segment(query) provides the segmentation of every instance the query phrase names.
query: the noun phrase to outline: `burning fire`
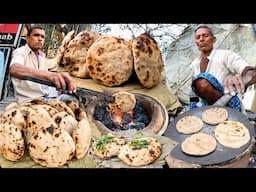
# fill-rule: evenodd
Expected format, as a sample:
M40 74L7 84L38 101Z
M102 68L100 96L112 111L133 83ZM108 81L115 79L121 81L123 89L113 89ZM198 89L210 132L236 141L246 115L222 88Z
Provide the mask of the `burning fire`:
M149 124L151 119L150 118L147 112L137 100L135 107L131 110L124 112L121 111L112 101L113 100L105 99L103 98L101 102L99 102L99 104L95 106L95 110L93 115L95 119L101 122L108 128L113 131L122 130L135 129L140 130L144 128Z
M121 112L118 113L110 115L113 117L111 117L112 121L120 125L121 125L123 116L123 113Z
M125 113L121 112L117 112L111 113L111 118L113 122L121 126L122 127L126 127L130 125L128 124L134 124L134 121L133 116L134 112L132 110L130 111L129 111Z

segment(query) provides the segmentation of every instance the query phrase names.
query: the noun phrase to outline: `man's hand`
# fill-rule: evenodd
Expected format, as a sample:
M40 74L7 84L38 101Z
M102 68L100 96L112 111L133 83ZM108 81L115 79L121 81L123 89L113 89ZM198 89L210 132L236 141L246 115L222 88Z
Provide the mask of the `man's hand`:
M48 76L49 80L50 80L55 83L56 87L57 90L63 92L61 93L65 93L67 90L70 93L72 93L76 91L76 86L73 81L73 80L67 72L51 72L49 78Z
M226 93L230 93L231 95L235 95L237 93L243 93L244 91L244 84L242 79L240 75L237 75L233 76L229 76L224 79L224 92Z
M73 80L70 76L68 72L60 72L60 73L65 80L66 84L67 84L67 88L69 92L69 93L73 93L76 92L76 86Z

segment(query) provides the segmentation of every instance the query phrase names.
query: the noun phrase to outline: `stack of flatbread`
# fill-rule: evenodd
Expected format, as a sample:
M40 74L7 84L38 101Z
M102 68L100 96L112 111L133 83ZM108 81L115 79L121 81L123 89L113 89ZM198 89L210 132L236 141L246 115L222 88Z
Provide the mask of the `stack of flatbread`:
M13 103L6 107L6 108L0 117L0 151L5 158L11 161L17 161L21 159L27 149L31 158L37 163L43 166L50 167L58 167L62 166L74 157L81 159L86 155L91 143L91 128L85 113L75 102L71 101L64 102L57 100L50 100L47 102L40 99L35 99L30 102L24 103Z
M130 78L133 72L135 72L141 85L147 88L151 88L159 84L162 74L164 68L164 64L161 51L155 39L148 34L144 33L131 40L127 40L117 37L99 33L89 30L85 30L76 35L74 31L69 32L58 49L58 53L56 59L56 63L62 68L73 76L80 78L91 78L98 83L109 87L116 86L120 86Z

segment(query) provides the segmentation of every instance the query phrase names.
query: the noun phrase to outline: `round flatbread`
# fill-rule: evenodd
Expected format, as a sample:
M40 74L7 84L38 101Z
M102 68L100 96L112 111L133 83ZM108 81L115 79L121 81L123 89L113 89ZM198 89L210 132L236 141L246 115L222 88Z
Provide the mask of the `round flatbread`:
M156 138L150 137L142 137L144 138L135 139L130 142L122 147L118 156L119 160L120 159L125 163L130 166L142 166L150 164L160 157L162 150L161 143Z
M226 120L227 120L228 116L228 113L226 109L219 107L215 107L208 109L203 112L202 116L202 120L206 123L212 125L216 125Z
M88 123L88 119L85 118L78 122L78 123L76 127L75 127L72 135L74 143L75 143L75 149L76 147L75 155L77 159L82 159L87 153L91 144L92 134L91 128L89 122Z
M38 105L33 105L29 108L40 111L42 110L46 110L49 114L51 118L52 117L56 114L60 112L59 111L53 107L49 105L45 104L36 104Z
M241 147L250 141L250 134L248 130L242 123L235 121L225 121L217 125L217 126L215 130L215 136L218 142L224 146L227 147L236 149Z
M162 56L161 51L155 39L151 36L145 33L144 33L135 38L132 42L132 49L134 60L134 68L137 76L140 82L143 86L147 88L151 88L159 84L159 83L161 79L161 75L164 68L164 64Z
M191 116L186 116L182 118L177 122L176 127L177 131L184 134L188 134L195 133L199 131L203 128L203 121L199 118L195 116L189 115Z
M67 161L71 160L75 153L75 145L71 136L63 129L58 128L54 127L46 127L48 128L43 128L38 131L34 133L29 141L28 146L29 153L31 157L34 161L38 163L42 166L51 167L59 167L64 165Z
M68 114L74 117L75 117L75 115L73 111L72 111L70 107L67 106L65 102L55 99L49 99L47 104L53 107L60 112L63 111L67 112Z
M23 136L22 132L18 127L18 126L12 123L8 122L7 122L3 124L0 123L0 153L7 159L11 161L16 161L20 159L21 159L24 154L25 149L25 145Z
M126 142L124 138L120 136L112 134L113 133L109 133L106 135L104 135L94 143L92 149L92 153L101 159L109 159L118 155L120 150L121 146L125 144Z
M114 103L110 103L109 106L113 112L126 112L130 111L134 109L136 103L136 99L134 94L125 91L121 91L114 94L112 95L115 97L115 101Z
M85 31L82 31L73 38L69 43L64 52L63 57L63 63L62 63L67 71L73 76L80 78L88 78L90 77L86 66L86 62L87 52L89 48L100 35L99 33L93 31L87 30L83 30Z
M128 41L121 38L116 37L112 36L102 36L96 40L88 50L86 60L86 65L88 69L89 74L92 79L100 84L110 87L114 86L118 86L127 81L132 74L133 70L133 58L131 48L131 43Z
M62 62L63 56L66 49L70 41L74 38L76 34L75 30L71 30L73 31L68 32L66 36L64 38L60 46L57 51L56 62L59 66Z
M184 140L181 145L181 148L183 152L190 155L201 156L206 155L212 152L216 149L217 143L214 137L208 134L204 133L196 133L189 137Z
M77 121L74 117L68 114L67 112L63 111L61 112L59 112L55 114L52 118L59 128L61 128L65 130L71 135L73 133L73 129L76 127L78 122Z
M71 100L67 100L63 102L67 103L66 104L74 113L77 121L81 121L82 119L87 118L87 117L86 113L82 110L77 103Z
M7 123L11 123L15 125L19 130L22 130L25 126L25 120L20 110L19 109L14 107L15 108L11 108L8 110L6 110L1 114L0 119L0 123L4 124Z

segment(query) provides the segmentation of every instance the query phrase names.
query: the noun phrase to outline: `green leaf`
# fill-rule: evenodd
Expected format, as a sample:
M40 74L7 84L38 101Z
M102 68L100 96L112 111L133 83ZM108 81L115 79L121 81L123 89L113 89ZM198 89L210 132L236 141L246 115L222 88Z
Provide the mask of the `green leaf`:
M145 140L132 140L130 144L130 146L132 146L140 149L143 148L147 148L150 143L149 141Z
M104 135L106 136L103 136L103 138L98 140L96 143L96 149L100 150L104 149L105 145L111 142L113 137L108 135Z

